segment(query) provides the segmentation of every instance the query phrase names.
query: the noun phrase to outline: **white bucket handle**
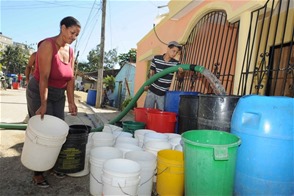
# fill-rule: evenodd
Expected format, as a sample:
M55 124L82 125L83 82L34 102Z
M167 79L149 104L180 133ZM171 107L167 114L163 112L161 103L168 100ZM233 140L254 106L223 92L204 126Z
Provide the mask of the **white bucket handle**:
M156 174L157 170L156 167L153 172L153 175L148 179L144 182L139 185L140 187L147 183L148 182L152 179L155 177L153 176L157 176L157 172Z
M118 181L118 185L122 193L129 196L138 196L138 194L134 195L129 194L124 191L120 185Z
M138 194L134 195L129 194L123 190L123 187L121 186L119 181L112 181L112 185L117 185L115 184L116 182L121 191L124 195L133 196L138 196ZM92 175L93 177L98 183L103 185L102 181L101 184L91 173L91 177ZM126 183L126 181L123 182Z
M102 182L98 182L100 181L96 178L95 177L90 171L90 174L94 179L96 182L102 185L104 184Z

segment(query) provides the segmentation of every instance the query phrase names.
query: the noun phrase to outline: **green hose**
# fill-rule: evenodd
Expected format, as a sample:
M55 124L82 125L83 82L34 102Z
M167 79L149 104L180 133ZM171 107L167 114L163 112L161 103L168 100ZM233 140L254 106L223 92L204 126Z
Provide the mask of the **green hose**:
M27 124L14 124L2 123L4 124L0 123L0 128L7 129L21 130L25 130L27 128Z
M153 83L158 79L170 73L178 71L178 70L180 67L184 69L185 70L189 70L199 72L201 73L206 69L202 66L189 64L181 64L181 65L170 67L154 75L144 83L130 102L125 108L119 115L109 122L109 124L114 124L119 121L133 108L137 101L140 97L144 91L144 87L147 86L151 85ZM100 126L102 127L95 128L90 131L92 132L98 132L102 131L104 126Z
M142 86L138 91L131 101L119 115L108 123L110 124L114 124L122 119L134 106L144 91L144 87L150 85L155 82L158 78L162 77L170 73L178 71L180 67L184 69L185 70L189 70L198 72L202 73L205 69L203 66L188 64L182 64L177 66L176 66L165 69L161 72L154 75L142 85ZM13 129L24 130L28 127L27 126L26 124L10 124L6 123L2 124L0 122L0 128L9 129ZM102 127L95 128L90 131L92 132L98 132L102 131L104 126L100 126Z

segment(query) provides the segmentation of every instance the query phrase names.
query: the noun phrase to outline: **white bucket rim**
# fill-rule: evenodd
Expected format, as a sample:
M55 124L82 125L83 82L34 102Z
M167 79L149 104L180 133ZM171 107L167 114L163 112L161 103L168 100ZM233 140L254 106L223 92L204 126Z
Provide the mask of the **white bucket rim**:
M91 149L90 154L90 159L95 160L108 159L114 158L120 155L122 158L123 154L118 148L105 146L103 147L95 147Z
M125 153L125 159L127 159L135 161L141 165L141 170L146 169L154 169L156 166L157 162L157 158L153 153L146 151L130 151Z
M68 135L69 131L69 126L65 121L58 118L54 116L45 114L43 119L42 120L40 115L36 115L31 117L28 122L27 130L29 129L36 134L41 137L46 138L54 138L65 137ZM37 127L35 126L40 125L40 127ZM58 124L55 123L60 123Z
M113 175L123 177L127 175L128 176L133 176L139 174L141 170L141 168L140 164L132 160L125 159L121 158L113 158L115 159L110 159L104 162L103 167L103 172L109 173Z
M144 148L147 149L153 150L164 149L172 149L172 145L168 142L164 141L148 141L148 142L144 144ZM158 147L162 147L163 148L158 148Z

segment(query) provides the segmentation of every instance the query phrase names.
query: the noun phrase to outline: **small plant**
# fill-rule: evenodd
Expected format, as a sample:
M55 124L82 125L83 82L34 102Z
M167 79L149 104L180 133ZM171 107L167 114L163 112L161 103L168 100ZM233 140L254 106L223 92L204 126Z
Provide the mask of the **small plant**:
M122 110L124 110L131 101L132 99L132 97L125 99L122 104ZM134 106L130 109L134 109L132 108L137 107L137 105L135 102Z

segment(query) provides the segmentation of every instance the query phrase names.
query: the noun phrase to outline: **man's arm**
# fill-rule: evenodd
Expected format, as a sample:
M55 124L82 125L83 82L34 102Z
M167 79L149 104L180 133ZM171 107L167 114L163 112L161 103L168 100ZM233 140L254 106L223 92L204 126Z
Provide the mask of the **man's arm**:
M36 57L36 52L34 52L30 57L28 63L26 67L25 73L26 79L26 84L28 84L30 78L30 74L33 66L34 66Z

